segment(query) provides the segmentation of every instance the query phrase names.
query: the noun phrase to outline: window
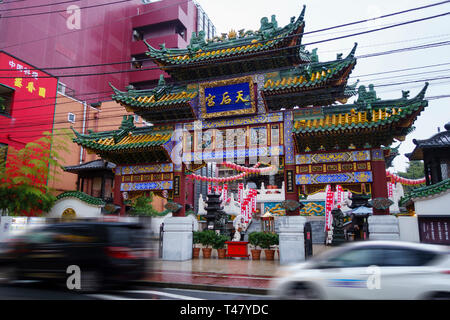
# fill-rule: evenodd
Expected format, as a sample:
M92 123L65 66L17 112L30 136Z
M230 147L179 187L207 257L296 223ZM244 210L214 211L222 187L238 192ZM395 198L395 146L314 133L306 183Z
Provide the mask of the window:
M375 248L366 248L362 249L351 250L347 251L338 256L334 257L329 260L329 267L341 268L366 267L373 265L382 265L383 251L384 250Z
M58 84L57 89L58 93L65 94L66 92L66 85L64 83L60 82L58 82Z
M69 112L68 115L68 122L75 123L76 116L75 115L75 114Z
M133 31L133 39L134 41L138 41L143 40L143 34L139 31L135 29Z
M10 115L11 113L11 108L13 99L14 91L14 90L8 87L1 85L0 86L0 115Z
M395 248L385 248L384 251L384 261L383 266L421 266L425 265L434 259L437 256L434 253L420 250L405 249Z

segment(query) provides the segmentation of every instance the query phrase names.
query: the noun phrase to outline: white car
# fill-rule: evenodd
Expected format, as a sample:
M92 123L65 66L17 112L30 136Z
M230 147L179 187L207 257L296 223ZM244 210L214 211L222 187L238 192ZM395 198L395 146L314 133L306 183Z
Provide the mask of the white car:
M445 246L411 243L399 241L362 241L348 244L332 249L305 262L280 268L279 273L272 284L271 295L279 299L345 299L349 300L362 299L380 299L384 300L397 299L407 300L414 299L450 299L450 252L449 247Z

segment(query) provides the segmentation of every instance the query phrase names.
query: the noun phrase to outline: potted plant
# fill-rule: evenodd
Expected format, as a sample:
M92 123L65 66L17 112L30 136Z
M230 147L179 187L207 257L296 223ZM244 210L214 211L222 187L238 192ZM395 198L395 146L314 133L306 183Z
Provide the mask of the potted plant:
M202 253L204 258L209 258L211 257L212 247L209 247L213 245L216 235L215 231L211 230L205 230L201 232L200 237L200 243L204 246L202 249Z
M253 260L258 260L260 259L261 249L259 248L261 239L261 232L251 232L248 237L249 244L250 243L253 247L253 249L251 249L252 259Z
M226 251L225 246L226 246L225 242L229 240L229 237L225 235L220 234L216 234L213 245L212 244L213 248L217 250L219 260L220 259L224 259L226 254Z
M201 232L199 231L193 231L193 258L199 258L200 251L200 247L196 246L201 243L200 242Z
M270 247L278 244L278 235L274 233L266 232L261 235L261 241L260 245L262 249L264 249L266 260L274 260L274 256L275 250Z

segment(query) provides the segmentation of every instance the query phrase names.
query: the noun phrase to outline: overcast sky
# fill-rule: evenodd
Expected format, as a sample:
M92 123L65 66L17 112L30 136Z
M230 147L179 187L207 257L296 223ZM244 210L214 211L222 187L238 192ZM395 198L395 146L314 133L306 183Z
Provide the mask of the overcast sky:
M305 0L301 1L293 0L197 0L216 27L219 34L235 29L259 30L261 18L275 14L280 28L288 24L292 16L298 17L304 4L306 5L305 30L307 32L360 20L368 19L395 12L439 2L439 0L424 1L390 0L364 1L344 0L335 1L329 0ZM380 85L448 76L450 69L450 47L446 45L437 47L359 59L348 83L352 84L359 78L361 85L374 84L379 98L386 99L400 98L403 90L410 90L410 97L414 97L424 86L425 81L378 87ZM342 53L345 58L355 42L359 42L356 57L367 54L446 41L450 41L450 14L446 16L343 39L306 46L307 51L318 47L319 61L335 60L337 53ZM401 143L400 154L394 161L394 168L397 172L406 170L408 159L402 155L410 152L415 148L412 139L426 139L437 133L438 127L445 131L444 126L450 120L450 98L429 100L429 106L419 116L414 125L417 129L408 135L405 141ZM342 28L316 33L303 35L303 44L365 31L403 22L409 21L445 13L450 11L450 3L447 4ZM431 97L450 94L450 79L430 81L426 97ZM369 74L408 68L428 66L437 64L447 64L438 66L405 71L374 75ZM349 102L353 102L353 97Z

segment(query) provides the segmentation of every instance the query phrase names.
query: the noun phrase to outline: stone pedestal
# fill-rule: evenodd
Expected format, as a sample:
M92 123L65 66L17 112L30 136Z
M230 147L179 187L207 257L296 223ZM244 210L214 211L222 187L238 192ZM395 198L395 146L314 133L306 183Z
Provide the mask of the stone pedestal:
M192 220L188 217L169 217L164 220L163 250L162 260L180 261L191 260L192 258L193 234L193 225Z
M375 215L368 218L369 236L369 240L400 240L399 226L397 217L389 215Z
M277 218L277 222L279 225L279 246L280 264L285 264L301 262L305 260L304 228L304 224L306 223L306 218L301 216L285 216Z

